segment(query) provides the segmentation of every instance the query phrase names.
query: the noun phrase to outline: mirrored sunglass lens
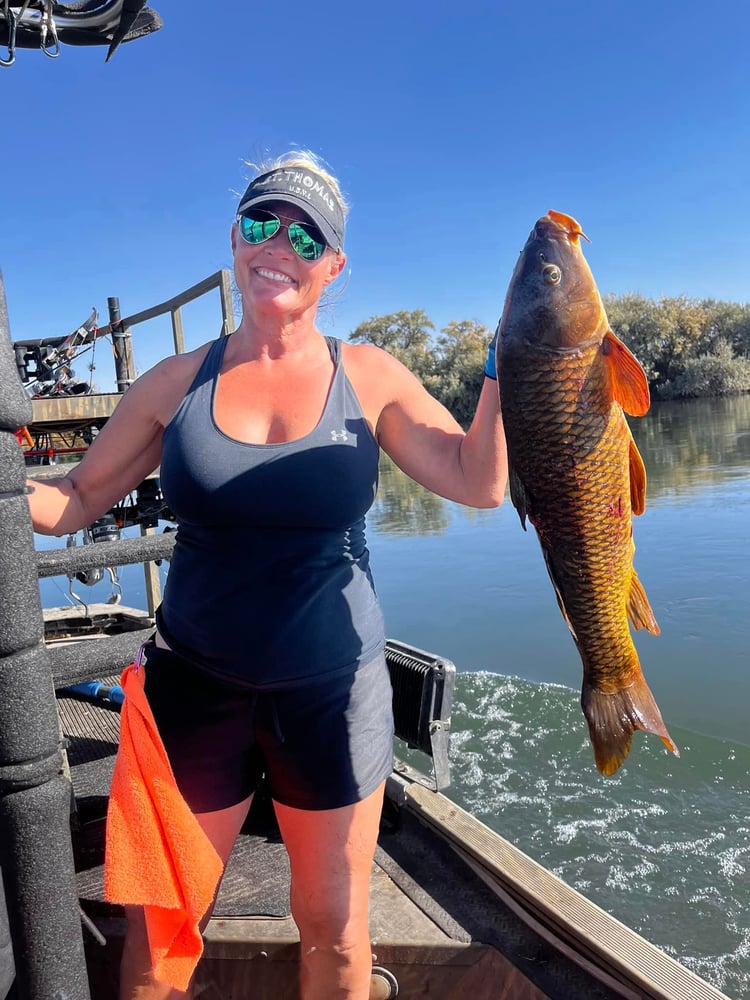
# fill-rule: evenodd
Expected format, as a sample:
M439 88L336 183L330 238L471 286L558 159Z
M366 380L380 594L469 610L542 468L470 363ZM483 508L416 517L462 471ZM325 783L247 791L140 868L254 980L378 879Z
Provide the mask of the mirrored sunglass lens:
M240 225L242 237L249 243L257 244L269 239L277 233L280 227L280 220L269 213L261 212L249 212L241 216Z
M303 224L293 223L289 227L289 237L293 248L302 259L309 260L316 260L321 257L325 249L325 243L320 239L316 238L319 234L314 229L316 236L313 236L309 230Z

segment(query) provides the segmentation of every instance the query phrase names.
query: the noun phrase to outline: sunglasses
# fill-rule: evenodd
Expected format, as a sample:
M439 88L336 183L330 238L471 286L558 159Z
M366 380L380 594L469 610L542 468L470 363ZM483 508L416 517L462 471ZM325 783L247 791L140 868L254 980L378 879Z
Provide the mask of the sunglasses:
M244 241L251 245L258 245L276 236L280 229L285 228L291 245L296 254L305 261L315 261L321 258L327 248L327 244L320 230L313 224L294 221L284 221L278 216L262 209L248 209L240 215L238 221L240 233Z

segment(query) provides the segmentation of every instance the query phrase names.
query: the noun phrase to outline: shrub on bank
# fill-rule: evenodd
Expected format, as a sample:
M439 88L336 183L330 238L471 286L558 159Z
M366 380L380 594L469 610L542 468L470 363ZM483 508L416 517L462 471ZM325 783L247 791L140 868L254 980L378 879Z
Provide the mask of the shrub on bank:
M733 356L732 347L725 341L720 341L715 346L713 353L684 361L683 370L674 378L657 387L655 395L660 399L669 399L699 397L720 397L750 391L750 358Z

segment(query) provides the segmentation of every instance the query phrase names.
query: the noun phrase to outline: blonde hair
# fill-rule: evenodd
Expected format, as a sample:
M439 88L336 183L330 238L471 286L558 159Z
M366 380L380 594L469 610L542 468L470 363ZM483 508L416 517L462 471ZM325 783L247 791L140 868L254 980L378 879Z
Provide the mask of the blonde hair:
M275 157L262 156L257 163L245 161L246 166L252 170L255 177L268 172L284 168L302 168L310 170L321 176L330 187L340 206L345 221L349 211L349 206L340 186L338 179L334 176L329 167L318 155L309 150L299 149L293 149Z

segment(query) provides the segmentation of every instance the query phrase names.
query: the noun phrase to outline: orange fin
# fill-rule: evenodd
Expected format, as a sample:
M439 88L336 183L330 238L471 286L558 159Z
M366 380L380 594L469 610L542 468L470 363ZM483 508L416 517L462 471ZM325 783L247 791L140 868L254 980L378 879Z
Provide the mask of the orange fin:
M584 684L581 702L587 721L597 769L607 777L615 773L627 757L635 730L642 730L659 736L664 744L674 755L679 757L679 751L666 730L660 711L640 670L632 684L615 692L607 693Z
M645 509L647 476L644 463L631 434L629 446L629 468L631 507L633 515L641 515Z
M622 407L625 412L634 416L642 416L649 410L650 398L648 384L645 373L637 359L612 331L608 330L603 339L602 348L610 375L613 397Z
M633 571L627 605L627 614L635 629L645 629L652 635L661 635L660 630L644 589L634 569Z

